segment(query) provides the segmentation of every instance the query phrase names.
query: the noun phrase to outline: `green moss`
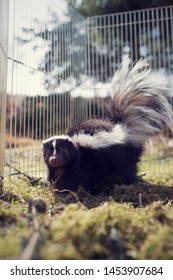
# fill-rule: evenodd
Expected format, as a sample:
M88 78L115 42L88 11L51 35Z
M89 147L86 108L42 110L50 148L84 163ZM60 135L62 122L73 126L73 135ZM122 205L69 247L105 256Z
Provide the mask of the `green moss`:
M139 258L144 259L142 258L149 259L173 259L173 237L172 239L173 233L173 229L166 225L160 225L159 229L158 227L157 230L157 235L156 233L152 233L148 235L148 236L141 247Z
M64 259L111 259L129 259L133 258L138 259L150 259L154 258L161 259L163 254L165 254L165 258L170 258L172 255L172 245L169 249L168 243L173 241L172 232L173 215L170 215L170 209L172 213L172 205L164 206L160 203L155 203L146 208L136 209L128 204L119 204L114 202L106 203L90 210L85 209L78 205L73 206L71 205L66 207L62 214L54 219L51 224L49 240L44 245L41 250L41 258ZM162 239L162 246L160 243L160 247L164 246L167 250L163 252L162 249L155 251L155 246L160 239ZM153 244L153 249L152 254L149 254L152 238L156 240ZM158 236L156 236L156 232L158 232ZM164 237L164 231L165 235L166 239Z
M2 208L0 210L0 226L3 227L16 222L17 218L12 209L8 209L6 210Z
M108 193L103 193L97 196L93 196L86 192L82 187L75 193L69 192L64 195L56 194L51 188L47 188L40 185L33 186L25 179L21 176L16 180L5 182L4 193L0 200L0 259L16 259L21 258L23 252L29 243L35 229L34 225L28 204L36 200L42 200L47 204L47 209L36 214L36 220L39 226L39 235L36 246L31 257L33 259L173 259L173 189L170 183L172 179L172 174L163 177L161 173L158 179L151 175L151 181L149 182L142 180L137 184L129 186L121 185L122 186L114 185ZM153 160L153 171L157 161Z
M20 249L20 240L15 238L15 240L12 234L11 237L8 233L8 236L4 236L0 238L2 239L3 237L3 242L0 242L0 259L14 259L19 255Z

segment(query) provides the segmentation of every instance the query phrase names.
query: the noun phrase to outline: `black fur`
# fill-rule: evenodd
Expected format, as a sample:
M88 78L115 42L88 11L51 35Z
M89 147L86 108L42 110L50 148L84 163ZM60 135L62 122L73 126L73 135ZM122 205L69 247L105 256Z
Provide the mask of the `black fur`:
M166 126L171 128L172 116L172 110L162 93L164 89L162 82L153 80L148 74L148 67L146 61L139 60L133 68L129 68L129 59L125 59L120 70L115 74L112 84L112 92L111 97L108 97L105 103L107 109L106 114L106 119L92 119L76 125L69 129L66 136L56 136L43 141L43 157L48 170L48 175L47 180L53 184L59 190L69 189L70 190L76 190L79 186L83 186L86 190L93 194L97 194L103 191L105 187L111 187L112 183L121 184L131 184L137 181L137 164L142 153L145 142L150 137L161 132L162 129Z
M112 145L111 147L97 149L87 148L79 146L75 146L67 139L56 139L56 156L53 156L53 139L43 144L43 156L48 169L48 175L47 180L55 185L58 190L68 189L74 191L80 186L82 186L92 194L97 194L114 183L121 184L130 184L136 182L137 178L137 163L142 152L142 146L135 146L130 143ZM102 132L103 127L94 126L94 124L99 123L104 124L104 129L110 132L111 122L104 120L92 119L74 127L69 130L68 135L72 136L80 132L82 127L82 132L88 134L89 130L93 136L100 128ZM55 157L55 162L52 166L50 159Z

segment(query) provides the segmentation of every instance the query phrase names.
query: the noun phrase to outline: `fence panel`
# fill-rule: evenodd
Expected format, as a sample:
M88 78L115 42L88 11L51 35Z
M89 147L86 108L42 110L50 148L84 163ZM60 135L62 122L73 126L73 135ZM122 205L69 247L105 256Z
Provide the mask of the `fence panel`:
M0 1L0 20L0 102L1 110L0 133L1 139L5 139L4 134L4 127L6 122L6 153L5 160L12 166L5 169L5 175L14 174L13 167L33 175L44 177L45 171L41 153L41 140L56 134L63 134L72 125L93 116L104 116L104 98L110 89L110 80L122 60L123 55L128 54L135 60L144 57L149 60L157 79L158 72L170 78L170 86L173 72L173 6L100 16L85 19L65 0L60 1L54 0L9 0L9 29L8 25L8 1ZM144 159L142 168L149 173L151 168L157 175L162 171L170 173L173 167L172 158L172 138L164 137L166 145L150 144ZM1 162L4 158L4 141L0 148ZM7 58L8 59L7 103L6 100L6 80ZM7 53L7 35L9 31L8 54ZM170 99L172 99L173 85L172 81L172 93L170 90ZM6 119L5 116L5 101L6 103ZM1 164L1 175L3 169Z
M7 74L7 65L8 45L8 2L7 0L3 0L1 1L0 2L0 137L1 141L0 146L0 195L2 192L2 180L4 173L4 161L5 141L5 130L6 110L6 94Z
M52 0L10 0L9 27L9 64L7 96L7 126L6 133L7 145L6 158L12 167L14 166L18 169L32 174L42 176L45 171L41 153L41 140L56 134L62 134L75 122L81 121L86 118L87 110L87 106L86 101L80 98L78 93L82 82L85 78L85 61L86 53L85 28L86 22L84 18L76 12L74 8L64 0L60 1ZM7 173L13 173L11 169L7 169Z
M166 69L169 73L173 71L173 6L169 6L167 7L155 8L143 10L119 13L108 15L89 17L87 20L87 29L89 52L88 68L88 73L91 77L95 76L97 81L107 81L115 72L122 60L122 57L127 54L131 56L133 61L137 60L142 57L147 58L150 62L154 70L162 69Z
M119 13L108 15L89 17L87 20L87 39L88 45L87 74L91 78L93 82L92 86L96 96L105 95L110 89L110 84L111 78L116 70L118 69L124 55L130 55L133 62L141 58L145 58L151 63L153 78L156 79L167 79L170 84L170 90L168 93L168 97L173 106L173 19L173 6L166 6L168 7L154 8L150 9ZM157 138L149 142L146 148L146 153L141 168L148 174L154 174L159 177L163 175L166 176L171 174L173 169L173 151L172 136L169 132L165 132L165 137L162 137L161 141Z

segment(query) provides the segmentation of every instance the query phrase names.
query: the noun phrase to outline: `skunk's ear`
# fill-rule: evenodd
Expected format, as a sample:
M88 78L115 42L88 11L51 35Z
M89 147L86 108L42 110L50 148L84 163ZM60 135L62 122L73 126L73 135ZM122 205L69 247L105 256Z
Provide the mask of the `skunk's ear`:
M51 141L47 142L43 141L42 144L42 151L48 150L52 151L53 149L52 142Z
M43 150L46 146L46 143L44 143L44 140L41 145L41 146Z

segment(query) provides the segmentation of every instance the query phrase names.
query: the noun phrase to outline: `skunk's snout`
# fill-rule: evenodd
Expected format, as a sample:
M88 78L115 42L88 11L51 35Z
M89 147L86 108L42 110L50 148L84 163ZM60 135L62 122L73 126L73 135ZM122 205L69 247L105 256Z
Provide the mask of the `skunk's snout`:
M51 166L56 167L58 166L57 158L55 156L51 156L53 157L50 157L49 162Z

